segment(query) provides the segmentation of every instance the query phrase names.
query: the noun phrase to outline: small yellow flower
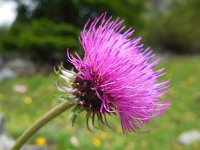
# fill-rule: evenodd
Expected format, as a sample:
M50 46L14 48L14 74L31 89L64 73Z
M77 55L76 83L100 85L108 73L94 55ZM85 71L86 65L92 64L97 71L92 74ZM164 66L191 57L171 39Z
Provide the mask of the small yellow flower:
M36 140L36 144L42 146L46 144L46 138L44 137L38 137Z
M96 147L100 147L101 146L101 142L100 139L99 139L95 137L93 139L93 145Z
M26 105L28 105L32 104L32 98L28 96L23 99L23 100Z
M0 99L1 101L4 97L3 93L0 93Z

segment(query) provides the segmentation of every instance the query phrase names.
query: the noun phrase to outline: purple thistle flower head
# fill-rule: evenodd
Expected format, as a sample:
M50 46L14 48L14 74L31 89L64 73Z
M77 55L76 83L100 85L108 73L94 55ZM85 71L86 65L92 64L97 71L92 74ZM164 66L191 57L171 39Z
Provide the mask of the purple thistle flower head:
M168 81L158 82L158 78L164 74L163 69L155 70L154 68L158 63L159 59L152 61L155 55L153 51L149 49L144 49L140 42L141 38L131 38L134 31L131 28L127 29L123 25L123 20L110 18L106 19L106 12L90 23L90 19L86 24L80 36L80 41L84 50L84 57L82 60L77 53L75 57L70 54L68 49L67 51L68 59L76 68L77 72L70 71L63 68L61 68L60 76L70 83L71 87L67 87L61 84L60 87L63 91L72 93L75 97L76 104L73 109L72 119L75 120L77 114L85 110L86 110L87 122L91 117L94 126L95 115L97 117L100 123L107 123L106 118L106 114L118 114L120 118L123 132L134 131L161 114L168 108L169 104L168 100L159 101L159 98L168 92Z

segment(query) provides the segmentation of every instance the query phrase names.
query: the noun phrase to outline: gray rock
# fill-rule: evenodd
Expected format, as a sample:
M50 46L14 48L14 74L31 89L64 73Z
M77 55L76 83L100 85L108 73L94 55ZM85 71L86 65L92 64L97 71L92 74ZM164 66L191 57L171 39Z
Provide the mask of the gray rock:
M3 80L15 78L17 75L14 71L9 68L6 67L6 68L1 69L0 72L0 81Z
M14 140L9 137L5 134L1 134L0 137L0 150L10 150L14 144L16 142Z
M200 141L200 131L198 130L190 130L192 131L188 131L183 133L179 136L178 137L178 141L183 144L186 145L190 145L198 141Z
M0 112L0 134L4 132L5 132L5 130L3 124L3 116Z
M4 119L2 114L0 112L0 150L11 150L11 149L15 142L15 140L14 140L10 137L9 136L6 131L4 127L3 121ZM46 147L42 147L35 145L25 145L20 149L23 150L44 150L45 148Z
M157 0L152 0L148 1L148 2L151 12L156 12L161 10L164 11L168 10L170 8L171 0L163 0L165 1Z
M17 58L15 58L9 61L4 65L8 68L9 68L18 74L25 74L29 72L34 69L35 69L35 65L30 61L25 59L23 59L19 57Z
M27 75L31 73L33 71L37 69L36 65L32 62L29 60L19 56L6 57L0 56L0 81L2 80L11 79L17 77L19 75Z
M0 112L0 150L10 150L13 145L14 145L15 141L7 135L6 131L3 125L3 116Z

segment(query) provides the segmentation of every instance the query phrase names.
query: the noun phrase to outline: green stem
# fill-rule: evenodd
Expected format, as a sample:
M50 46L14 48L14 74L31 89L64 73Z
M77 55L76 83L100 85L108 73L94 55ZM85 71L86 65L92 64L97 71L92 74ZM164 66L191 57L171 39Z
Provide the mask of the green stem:
M67 101L65 102L64 102L55 107L49 111L43 116L38 120L29 128L18 138L15 144L12 149L13 150L19 150L30 137L34 134L41 128L46 124L57 116L59 115L74 105L75 104L70 103L70 105L68 101Z

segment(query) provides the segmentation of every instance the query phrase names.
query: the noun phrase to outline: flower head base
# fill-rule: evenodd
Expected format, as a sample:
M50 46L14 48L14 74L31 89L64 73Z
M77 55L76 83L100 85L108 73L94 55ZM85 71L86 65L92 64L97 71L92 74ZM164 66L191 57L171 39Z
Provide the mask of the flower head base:
M76 98L76 103L72 112L72 119L75 120L77 114L85 110L86 110L87 121L92 118L93 125L96 115L100 123L107 124L106 118L106 114L119 114L123 131L123 132L134 131L164 112L168 108L169 104L168 100L159 101L159 98L169 90L167 85L169 81L158 82L158 78L165 73L162 73L164 69L154 70L154 68L158 63L159 59L152 61L152 59L155 55L152 50L144 49L142 45L139 44L141 38L135 38L131 39L130 37L134 33L132 29L125 30L125 26L122 26L123 20L118 19L114 20L111 17L106 20L106 13L97 18L91 23L87 22L82 32L81 31L80 41L84 50L84 57L82 60L77 53L75 58L67 50L68 59L75 67L78 73L66 70L62 67L59 75L66 80L71 87L60 85L60 87L63 91L72 93Z

